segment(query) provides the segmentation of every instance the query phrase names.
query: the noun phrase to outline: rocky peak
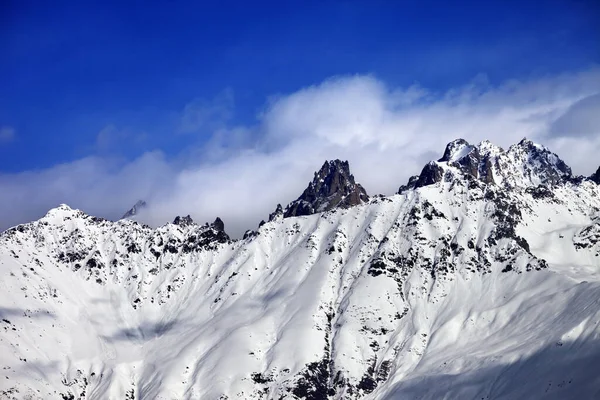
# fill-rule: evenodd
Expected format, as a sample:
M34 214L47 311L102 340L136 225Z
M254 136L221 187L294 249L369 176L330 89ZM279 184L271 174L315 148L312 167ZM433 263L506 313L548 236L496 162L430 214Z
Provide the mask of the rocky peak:
M140 211L148 206L146 202L142 200L140 200L135 203L133 207L124 214L121 218L121 219L125 219L130 218L138 214Z
M400 187L399 194L407 190L434 184L441 181L449 167L465 177L479 180L485 183L495 183L493 170L495 163L495 155L502 150L489 142L485 141L476 146L469 144L465 139L457 139L447 144L443 156L439 160L429 162L423 169L419 175L411 177L408 183Z
M546 185L552 185L563 182L571 177L571 169L555 154L551 152L546 148L527 139L523 139L519 143L512 146L506 151L486 140L476 145L470 145L465 139L457 139L447 145L443 155L439 160L428 163L423 169L420 175L411 177L408 183L400 187L399 193L412 189L433 184L442 181L447 173L448 179L475 179L486 184L493 184L508 187L535 187L541 184Z
M590 177L591 180L600 185L600 166L597 171L593 174Z
M481 151L484 146L480 145L474 147L462 139L460 139L447 146L444 156L440 161L445 161L451 166L455 167L468 176L482 181L486 183L495 183L494 178L492 156L491 151ZM448 152L450 157L446 158ZM485 147L489 147L486 142Z
M554 185L572 177L572 173L570 167L560 159L557 155L553 153L544 146L535 143L525 138L518 143L510 147L506 153L507 158L506 169L510 175L506 175L507 181L514 181L515 184L535 186L542 184L549 184ZM509 165L516 167L512 172L508 165Z
M190 215L188 215L184 217L178 216L174 218L173 224L181 226L188 226L194 224L194 222Z
M350 172L348 161L342 161L338 159L325 162L319 171L315 173L312 181L299 198L288 205L285 210L284 217L307 215L330 210L338 207L347 208L369 201L369 198L365 190L360 184L356 183L353 176Z
M279 218L279 217L283 217L284 212L282 207L281 204L277 204L276 210L273 213L269 214L269 216L268 221L270 222L275 220Z
M441 159L437 160L440 162L449 162L458 160L462 158L468 154L476 148L470 145L466 140L462 139L457 139L447 144L444 154Z
M212 224L212 227L216 230L220 232L225 232L225 228L224 223L218 216Z

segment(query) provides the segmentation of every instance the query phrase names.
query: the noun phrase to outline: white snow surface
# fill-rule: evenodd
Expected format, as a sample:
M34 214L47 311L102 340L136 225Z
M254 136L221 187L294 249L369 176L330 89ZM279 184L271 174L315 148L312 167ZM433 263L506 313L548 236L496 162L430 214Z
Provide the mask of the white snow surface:
M376 197L363 205L304 217L278 218L259 227L257 235L242 240L185 247L213 228L198 225L180 226L169 224L153 230L134 221L103 221L62 204L38 221L8 230L0 236L0 398L35 399L268 399L591 399L600 397L600 186L590 182L552 186L553 197L535 198L527 189L533 181L509 191L495 185L462 183L458 178L390 197ZM514 224L515 236L497 234L502 220L514 211L501 205L514 205L521 215Z

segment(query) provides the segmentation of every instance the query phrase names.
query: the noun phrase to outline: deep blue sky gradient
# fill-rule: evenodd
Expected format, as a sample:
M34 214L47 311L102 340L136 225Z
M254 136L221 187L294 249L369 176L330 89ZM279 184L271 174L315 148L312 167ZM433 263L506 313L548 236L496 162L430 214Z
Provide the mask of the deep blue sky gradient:
M0 173L43 168L90 155L119 156L127 160L151 149L162 149L169 157L179 154L187 147L207 139L209 130L186 134L177 133L180 115L185 105L197 98L208 102L226 92L233 93L235 112L229 124L252 124L271 94L288 93L338 74L373 74L393 87L417 83L438 92L466 83L482 72L493 83L582 69L600 63L600 10L592 1L523 1L513 2L377 1L189 2L41 2L9 0L0 3L0 126L11 126L17 131L13 141L0 144ZM97 133L111 124L124 136L107 149L96 146Z

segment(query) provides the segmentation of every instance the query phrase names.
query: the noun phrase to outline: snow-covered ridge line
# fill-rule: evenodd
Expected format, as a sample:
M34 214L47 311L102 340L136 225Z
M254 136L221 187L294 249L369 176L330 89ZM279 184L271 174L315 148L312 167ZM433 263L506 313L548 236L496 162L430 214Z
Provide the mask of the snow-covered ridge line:
M436 161L431 161L422 169L421 173L410 178L408 183L400 187L398 193L437 183L443 180L448 181L470 179L476 179L486 183L516 190L526 190L534 187L581 182L587 179L600 184L600 170L587 178L573 176L570 167L546 147L524 138L519 143L511 145L507 151L486 140L474 146L463 139L456 139L447 145L442 157ZM339 159L325 162L319 171L315 172L314 177L302 194L284 208L278 205L284 218L318 213L331 210L338 207L345 208L352 207L369 201L369 196L363 186L355 182L348 163ZM149 206L143 201L138 201L122 218L136 218L139 211ZM280 213L276 210L269 219Z
M510 398L593 398L600 390L596 373L600 358L600 186L590 179L554 178L568 175L550 153L524 142L516 147L512 167L520 160L533 160L531 169L522 168L515 187L500 182L491 160L494 181L488 181L484 162L494 156L502 168L505 153L486 142L476 146L455 142L436 164L442 168L441 179L388 196L377 196L312 214L284 218L284 208L279 206L266 222L242 240L229 240L221 220L200 226L186 216L154 229L130 220L107 221L61 205L37 221L12 228L0 235L0 356L5 377L0 380L0 398L133 399L235 399L281 399ZM311 193L326 193L328 199L341 199L332 188L348 189L350 170L333 172L330 162L325 176L336 176L337 185L313 186Z

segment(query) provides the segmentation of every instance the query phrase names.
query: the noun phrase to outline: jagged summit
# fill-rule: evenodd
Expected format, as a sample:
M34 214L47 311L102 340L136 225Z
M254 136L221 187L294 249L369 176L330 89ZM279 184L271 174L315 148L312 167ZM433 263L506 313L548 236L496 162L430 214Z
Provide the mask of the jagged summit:
M308 215L333 209L338 207L347 208L369 201L369 198L365 190L360 184L356 183L353 176L350 172L348 161L337 160L326 161L318 172L315 172L313 180L298 199L289 204L286 208L284 214L284 218L295 216Z
M600 185L600 166L597 171L593 174L590 177L591 180Z
M140 200L135 203L133 207L124 214L121 218L121 219L125 219L130 218L138 214L140 211L148 206L146 202L142 200Z
M225 227L224 223L221 218L217 217L214 222L210 224L206 223L203 227L199 227L203 230L213 231L215 237L219 239L220 242L224 242L230 240L229 236L225 232ZM172 224L182 227L199 226L194 221L190 215L185 216L178 216L174 219Z
M175 217L174 221L173 219L173 224L181 226L188 226L194 224L194 222L190 215L188 215L183 217L179 216Z
M442 157L437 162L449 162L458 160L470 153L476 147L469 144L466 140L462 139L457 139L447 144L446 148Z
M556 155L544 146L533 142L525 138L517 144L511 146L507 152L506 164L502 165L507 178L516 173L516 183L523 185L556 184L567 179L572 177L572 172L570 167ZM511 171L510 164L516 167L516 171Z
M446 146L443 156L438 161L432 161L425 166L420 174L410 178L408 183L400 187L399 193L412 189L430 185L445 180L450 181L456 178L475 179L486 184L493 184L505 187L528 187L542 185L555 185L572 177L571 169L555 154L543 146L524 138L520 142L509 147L507 151L485 140L477 145L472 145L463 139L457 139L451 142Z
M268 221L270 222L275 220L281 217L283 217L284 212L282 207L281 204L277 204L276 210L273 213L269 214L269 216Z
M217 216L215 220L212 224L212 227L218 231L222 232L226 231L225 230L224 222L218 217Z

